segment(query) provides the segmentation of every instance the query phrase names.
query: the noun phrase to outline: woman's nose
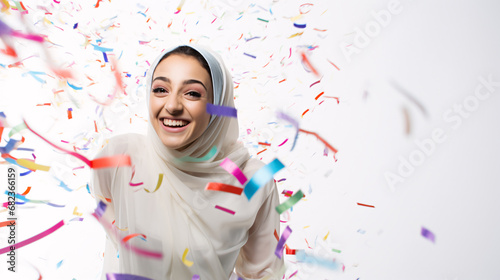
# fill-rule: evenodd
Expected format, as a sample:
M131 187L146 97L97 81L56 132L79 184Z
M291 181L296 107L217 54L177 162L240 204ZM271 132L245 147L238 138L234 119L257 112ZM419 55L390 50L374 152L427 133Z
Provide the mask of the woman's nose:
M165 101L164 107L169 113L173 115L180 114L182 111L183 107L182 102L178 96L179 95L174 94L170 94L166 99L166 103Z

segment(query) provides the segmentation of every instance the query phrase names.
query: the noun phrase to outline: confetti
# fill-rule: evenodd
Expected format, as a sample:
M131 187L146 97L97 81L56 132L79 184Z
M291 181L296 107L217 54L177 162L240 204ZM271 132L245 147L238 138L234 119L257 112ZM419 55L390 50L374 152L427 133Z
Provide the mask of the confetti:
M280 238L275 251L275 255L280 259L282 258L283 250L284 247L287 239L288 239L292 232L291 228L288 225L283 232Z
M235 213L234 211L218 205L215 205L215 208L226 212L232 215L236 214Z
M433 233L429 230L422 226L421 229L421 235L425 238L433 242L434 244L435 242L435 237L434 233Z
M242 185L244 185L248 179L247 178L240 169L237 165L228 158L225 158L219 165L229 173L233 175Z
M302 191L300 190L296 193L286 201L283 203L279 205L275 208L278 213L281 214L285 211L289 209L299 201L302 199L303 195Z
M207 103L206 110L208 114L215 115L231 117L237 118L237 112L236 108L229 107L225 106L221 106L210 104L212 103Z
M248 182L244 188L244 192L249 201L255 193L260 188L273 178L274 174L284 168L284 166L278 159L274 159L272 162L259 169L252 177Z
M396 83L397 82L391 81L391 85L395 88L401 93L405 96L417 106L423 114L424 116L428 117L428 114L424 106L411 94Z
M193 276L191 280L200 280L200 276L196 274L194 275Z
M182 261L186 266L191 267L193 264L193 262L186 259L186 257L188 253L189 249L187 247L184 252L182 257Z
M50 166L46 166L34 163L33 161L26 159L19 159L16 161L18 165L24 167L33 171L33 170L37 170L46 171L46 172L50 170Z
M80 216L82 216L82 213L77 212L77 207L75 206L73 213L73 215Z
M28 188L20 195L26 196L30 191L31 190L31 186L26 187Z
M362 206L374 208L376 207L371 205L361 203L357 203L357 205Z
M75 90L82 90L83 88L84 87L79 87L71 84L71 82L70 84L68 80L67 82L68 86L69 86Z
M67 112L68 118L68 119L72 119L72 108L68 108Z
M129 274L113 273L106 273L106 280L153 280L153 279L141 276ZM100 1L102 0L98 0ZM96 7L97 9L97 6Z
M306 28L306 24L300 24L294 23L294 27L304 29L302 28Z
M333 260L322 258L317 257L306 254L304 250L299 250L296 254L297 261L304 263L310 263L318 265L327 268L335 270L340 268L340 264L337 262Z
M313 135L315 136L322 142L331 150L335 153L336 153L339 151L336 149L327 142L316 133L301 129L299 129L299 131L304 133Z
M19 242L15 245L16 250L30 244L39 240L49 235L54 232L60 228L65 224L63 220L60 221L60 222L48 229L34 236L23 241ZM3 254L10 251L10 246L8 246L1 249L0 250L0 254Z
M152 191L152 192L145 188L144 189L145 191L149 193L153 193L157 191L159 188L161 186L164 174L162 173L160 173L158 179L156 187L154 191Z
M182 158L181 158L178 160L189 162L200 162L207 161L214 157L217 152L217 147L215 146L213 146L211 150L203 157L199 158L197 158L186 156Z
M285 139L282 143L278 145L279 147L285 144L288 140L288 139L289 138Z
M319 77L320 75L318 71L312 65L304 52L302 52L301 55L302 61L315 75ZM315 84L320 82L319 81L317 82L312 84L310 87L311 87Z
M122 242L126 242L134 237L138 236L143 238L145 239L147 238L146 235L138 233L133 233L135 234L130 234L126 236L122 239Z

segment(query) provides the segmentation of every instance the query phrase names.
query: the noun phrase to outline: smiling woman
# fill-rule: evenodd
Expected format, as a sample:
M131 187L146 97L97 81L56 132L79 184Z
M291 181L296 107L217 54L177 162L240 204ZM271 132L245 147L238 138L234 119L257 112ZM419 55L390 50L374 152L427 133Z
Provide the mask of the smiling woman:
M195 279L197 274L203 280L215 280L242 277L246 279L267 279L271 276L281 277L283 261L274 254L278 242L274 232L280 232L279 215L274 209L279 203L278 194L275 183L271 180L259 189L250 200L238 194L208 190L204 190L208 183L215 182L240 188L241 183L221 166L222 161L231 160L249 178L265 165L258 160L250 158L248 151L238 140L238 119L207 114L207 104L230 107L234 107L232 79L221 58L215 53L202 46L181 46L164 51L151 66L147 76L149 98L147 98L150 120L147 135L129 134L113 137L97 157L119 154L127 154L131 156L132 167L122 167L94 170L92 182L95 198L107 198L102 202L107 204L105 216L118 230L119 236L108 231L104 267L103 280L106 273L117 272L142 276L154 279ZM142 250L161 252L162 258L158 259L141 256L126 248L124 242ZM129 237L142 235L143 239Z

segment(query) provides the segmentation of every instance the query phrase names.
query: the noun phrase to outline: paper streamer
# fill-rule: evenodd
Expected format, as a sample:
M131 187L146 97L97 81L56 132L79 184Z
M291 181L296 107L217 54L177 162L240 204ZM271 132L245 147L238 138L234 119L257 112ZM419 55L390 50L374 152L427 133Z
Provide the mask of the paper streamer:
M186 266L190 267L194 264L193 262L186 259L186 257L188 253L189 249L187 247L184 252L182 257L182 261Z
M186 156L182 158L181 158L178 160L189 162L201 162L210 160L213 156L214 157L217 151L217 147L215 146L213 146L211 150L203 157L199 158L197 158Z
M28 125L25 120L24 123L29 130L43 140L53 147L64 152L76 157L86 163L89 167L94 169L110 167L130 166L131 164L130 156L126 155L119 155L107 157L98 158L91 161L85 157L75 152L70 151L63 148L59 147L43 137L32 129Z
M153 279L141 276L129 274L111 273L106 273L106 279L109 280L153 280Z
M269 180L273 179L273 175L285 167L278 159L274 159L272 162L259 169L252 177L248 182L244 188L244 192L249 201L257 190L267 183Z
M322 142L331 150L335 153L336 153L339 151L332 146L325 140L318 135L317 133L308 131L307 130L299 129L300 132L304 132L304 133L313 135L315 136Z
M196 274L194 275L193 276L191 280L200 280L200 276Z
M216 205L215 208L221 210L230 214L233 215L235 214L235 211L229 209L218 205Z
M288 225L283 232L280 239L278 243L275 251L275 255L280 259L282 258L283 250L284 247L287 239L288 239L292 232L291 228Z
M277 117L286 121L292 124L296 130L296 132L292 146L291 150L292 152L294 148L298 137L299 128L299 124L298 121L297 121L288 115L282 112L278 112L277 115Z
M226 192L235 194L240 196L243 191L243 188L238 187L221 183L215 182L211 182L207 184L205 190L209 190Z
M435 235L429 230L424 227L421 227L421 235L427 239L433 242L434 244L435 242Z
M237 165L228 158L225 158L219 165L229 173L233 175L242 185L244 185L248 179L247 178L240 169Z
M298 261L304 263L310 263L318 265L327 268L332 269L334 270L339 269L340 265L339 263L333 260L328 259L320 258L306 254L304 250L297 250L296 255L297 262Z
M35 170L48 171L50 170L50 166L46 166L38 164L30 160L24 159L18 159L16 162L21 166L31 170Z
M155 190L153 191L152 192L145 188L144 189L145 191L149 193L153 193L157 191L159 188L161 186L164 174L162 173L159 174L159 175L157 184Z
M236 109L231 107L214 105L210 103L207 103L206 109L207 113L212 114L210 115L215 115L231 117L237 118L237 111Z
M275 208L278 213L281 214L285 211L289 209L299 201L302 199L303 195L302 191L300 190L297 192L286 201Z
M121 240L124 242L126 242L132 238L137 236L141 236L145 239L147 238L146 235L138 233L133 233L135 234L130 234L126 236Z
M19 242L15 244L15 248L16 250L30 244L39 240L49 235L54 232L60 228L65 224L63 220L60 221L60 222L48 229L43 232L21 242ZM9 252L11 246L7 246L7 247L0 249L0 254L3 254Z
M24 123L20 123L22 124L19 124L12 128L8 135L9 137L10 138L17 133L27 128L26 124Z

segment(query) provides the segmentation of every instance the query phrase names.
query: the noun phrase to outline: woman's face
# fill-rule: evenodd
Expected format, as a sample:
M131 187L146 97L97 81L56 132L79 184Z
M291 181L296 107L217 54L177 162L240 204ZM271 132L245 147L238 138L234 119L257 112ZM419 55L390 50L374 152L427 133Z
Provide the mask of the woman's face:
M191 56L180 54L171 54L159 63L153 75L152 90L150 94L150 104L152 125L163 144L169 148L181 151L185 149L187 145L191 143L201 136L209 124L210 115L206 111L206 103L212 103L212 85L209 73L204 69L197 59Z

